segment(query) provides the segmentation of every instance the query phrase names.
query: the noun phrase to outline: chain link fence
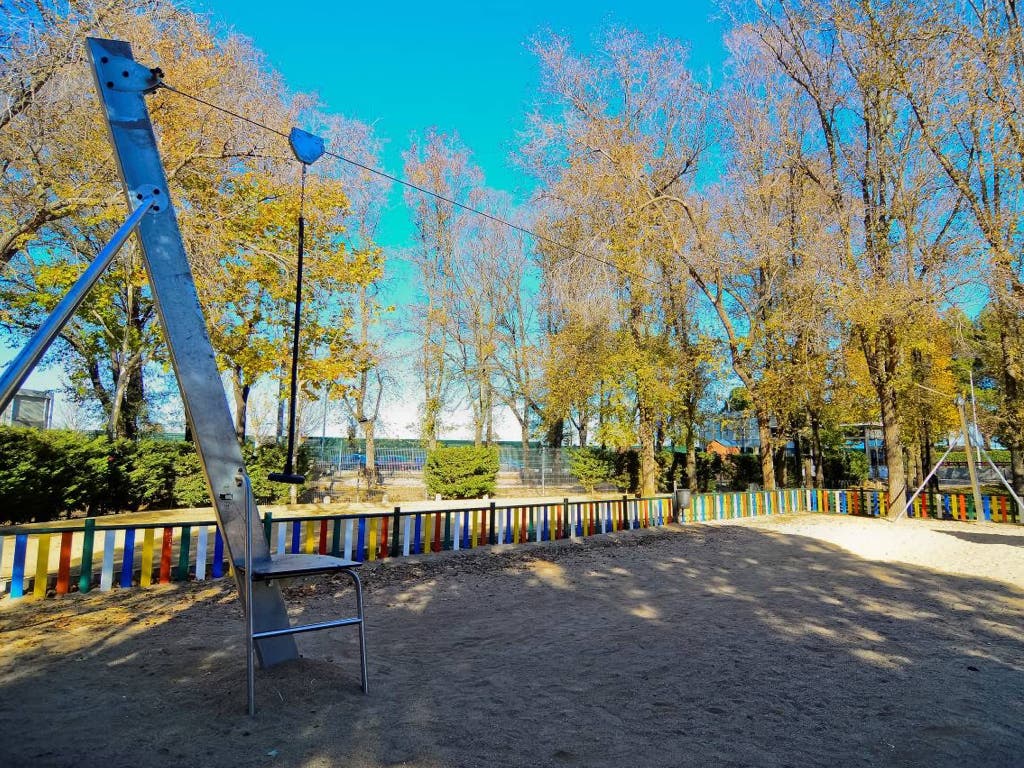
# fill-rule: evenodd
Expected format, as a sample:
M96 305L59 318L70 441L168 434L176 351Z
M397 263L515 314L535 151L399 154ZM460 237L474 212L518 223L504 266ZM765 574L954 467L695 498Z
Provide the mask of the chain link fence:
M393 499L425 498L426 494L423 473L427 451L415 441L381 440L375 446L375 467L372 473L368 471L364 440L310 438L306 445L312 464L315 495L364 500L377 500L384 496ZM568 466L568 449L532 446L525 452L520 444L499 445L499 473L497 479L499 492L541 493L582 490Z

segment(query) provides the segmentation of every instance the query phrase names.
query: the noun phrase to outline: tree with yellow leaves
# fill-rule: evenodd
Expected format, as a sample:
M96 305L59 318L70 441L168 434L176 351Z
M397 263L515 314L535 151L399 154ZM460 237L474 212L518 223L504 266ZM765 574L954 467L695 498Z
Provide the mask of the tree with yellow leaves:
M257 113L269 124L286 125L315 105L309 97L289 95L277 75L267 70L252 44L233 36L220 37L205 21L164 1L99 6L71 3L65 16L41 7L45 25L39 34L28 20L12 42L25 61L7 80L8 111L0 127L0 149L6 159L0 195L0 251L7 263L0 319L14 333L29 333L123 217L119 185L103 123L95 113L93 87L82 48L86 34L132 39L139 60L162 67L173 87L246 112ZM209 319L213 343L235 392L237 436L244 438L248 397L254 383L282 366L286 357L299 192L298 164L286 161L288 147L277 137L167 90L150 96L150 110L200 296ZM159 361L160 345L147 284L131 244L64 333L60 359L83 393L101 404L112 435L133 436L140 427L146 398L142 375L150 361ZM310 251L303 351L307 381L339 380L352 374L350 315L346 298L369 267L347 256L342 240L347 202L341 179L316 175L308 186Z
M247 43L231 37L219 42L207 23L169 3L159 1L112 4L72 3L65 8L17 5L9 13L11 67L3 73L7 109L0 130L3 177L0 186L0 257L6 263L0 317L15 337L29 332L124 218L123 199L104 125L98 114L91 75L85 62L84 39L88 34L133 39L142 58L175 74L177 84L238 105L266 103L281 84L262 70L259 58ZM133 435L143 425L145 408L144 370L149 362L159 359L159 343L148 289L133 245L128 245L83 312L65 330L61 347L55 351L82 396L100 405L111 435ZM183 210L218 188L226 158L248 158L260 152L262 139L246 127L229 126L192 104L170 103L168 93L153 95L151 105L174 199Z
M689 182L709 139L704 129L705 101L686 68L684 47L664 38L649 44L636 33L611 28L600 40L598 56L574 54L568 40L556 36L535 42L534 49L541 61L546 102L532 114L525 152L533 170L542 179L552 239L577 247L571 251L552 246L546 255L548 279L556 282L568 305L568 328L583 318L605 317L604 337L611 342L599 361L607 374L599 378L612 387L605 406L610 417L600 427L619 444L639 444L641 493L655 493L658 477L657 452L664 437L664 423L674 401L686 397L675 385L686 383L672 375L680 362L674 345L688 338L674 331L678 320L665 312L686 313L687 302L664 303L664 291L678 291L686 285L678 279L676 248L651 197Z
M813 145L822 161L803 170L827 200L828 222L836 241L832 270L823 275L831 292L826 296L846 330L845 336L863 355L879 407L888 469L888 515L900 513L908 495L904 450L905 417L901 405L901 383L916 330L933 320L965 253L960 234L961 207L959 196L938 180L938 168L922 142L911 112L900 105L898 72L891 66L890 51L912 27L912 12L903 4L846 3L835 0L807 3L796 0L754 0L752 20L743 26L772 61L775 69L788 79L813 116Z

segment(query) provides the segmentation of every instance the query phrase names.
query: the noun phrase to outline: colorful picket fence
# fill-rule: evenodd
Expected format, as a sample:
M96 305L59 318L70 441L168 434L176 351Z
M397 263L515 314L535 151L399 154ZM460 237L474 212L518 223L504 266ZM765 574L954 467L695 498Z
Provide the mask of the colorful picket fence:
M98 526L96 519L87 519L81 528L18 528L0 531L0 558L4 551L5 538L14 538L13 557L9 575L0 560L0 574L8 575L10 579L0 578L0 591L8 591L12 599L20 598L29 593L36 597L44 597L50 589L59 596L73 591L88 592L96 588L106 592L116 586L123 588L194 579L220 578L231 570L224 556L224 541L214 521L172 525L154 524L131 526L118 525Z
M264 516L264 532L272 553L320 553L364 561L491 546L580 538L617 531L665 525L675 519L672 497L623 498L573 501L507 506L489 505L463 509L407 512L396 506L391 513L274 518L269 513ZM12 599L63 594L217 578L232 572L222 537L213 520L179 524L102 524L90 518L81 526L36 528L20 527L0 530L0 594L7 591ZM683 514L684 522L699 522L783 514L814 513L878 516L884 513L884 493L862 489L835 490L787 489L772 491L696 494ZM916 499L910 514L919 518L975 520L977 516L971 494L926 494ZM1019 513L1011 499L1003 496L983 496L982 518L999 522L1019 522ZM7 550L10 566L3 560Z
M684 513L684 522L700 522L784 514L793 514L813 511L808 500L808 493L814 493L801 489L784 489L773 491L730 492L699 494L693 496L691 506Z
M924 519L937 519L971 521L979 520L972 493L925 493L916 498L908 514L913 517ZM981 519L985 521L1005 523L1020 523L1019 510L1013 499L1005 495L982 495Z
M398 506L390 513L298 517L276 520L269 513L263 517L264 531L272 553L321 553L362 561L497 545L572 539L620 530L666 525L673 520L672 498L665 496L638 499L623 497L619 499L504 506L495 504L467 509L431 511L404 511ZM8 591L12 599L91 591L221 577L231 571L220 532L213 520L186 524L102 525L89 518L82 527L17 528L0 530L0 574L6 574L3 557L5 539L13 538L13 558L7 579L0 578L0 591Z
M809 489L787 489L772 491L695 494L691 507L684 512L685 522L699 522L779 514L818 513L878 517L885 514L885 492L858 488L841 490ZM928 493L918 497L908 512L909 516L917 518L974 521L978 519L971 493ZM983 495L982 521L1016 523L1020 521L1019 511L1011 498L1003 495Z

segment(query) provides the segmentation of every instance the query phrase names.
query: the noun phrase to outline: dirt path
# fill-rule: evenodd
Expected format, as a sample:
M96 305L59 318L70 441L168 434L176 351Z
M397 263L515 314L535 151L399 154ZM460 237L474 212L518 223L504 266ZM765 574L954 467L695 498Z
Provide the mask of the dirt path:
M257 674L258 716L246 718L240 612L226 583L204 583L2 606L0 610L0 766L408 766L418 768L446 766L1016 766L1024 752L1024 535L1012 527L944 523L899 525L850 518L798 517L749 524L673 527L509 550L485 549L376 564L366 569L371 694L360 694L353 632L341 630L300 637L304 660ZM341 584L320 582L287 590L294 613L327 618L352 596Z

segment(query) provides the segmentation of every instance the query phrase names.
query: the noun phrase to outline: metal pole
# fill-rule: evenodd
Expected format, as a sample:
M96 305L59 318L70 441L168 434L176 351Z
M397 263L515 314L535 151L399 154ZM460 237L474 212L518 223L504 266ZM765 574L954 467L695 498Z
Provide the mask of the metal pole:
M251 523L252 509L252 496L251 483L247 474L243 470L238 477L245 497L245 516L246 520L244 548L244 568L245 572L244 607L246 623L247 695L247 710L250 717L255 716L255 658L255 630L253 608L253 578L252 529Z
M305 227L303 207L307 165L302 163L301 172L300 210L298 220L298 239L293 329L293 339L290 378L289 416L286 461L282 475L274 474L271 478L297 484L304 482L304 477L294 474L294 456L296 413L297 405L298 363L301 321L304 249L304 233Z
M1001 481L1018 505L1019 515L1019 521L1024 524L1024 502L1018 495L994 462L987 450L982 449L983 454Z
M972 426L981 441L982 436L978 425L978 418L977 414L975 393L973 377L973 372L969 372L970 392L971 396L972 418ZM976 446L977 454L977 461L980 466L981 463L981 453L982 449L980 444Z
M973 454L969 428L966 415L966 405L964 400L961 396L956 402L964 441L965 456L967 463L975 508L976 520L980 519L982 512L982 502L974 455Z
M874 479L874 474L872 470L873 464L871 460L870 442L869 435L869 427L865 424L863 431L863 441L865 457L869 466L869 479Z
M154 203L154 196L149 195L142 198L135 209L86 269L15 359L10 362L0 378L0 412L5 410L28 376L117 254L125 241Z

